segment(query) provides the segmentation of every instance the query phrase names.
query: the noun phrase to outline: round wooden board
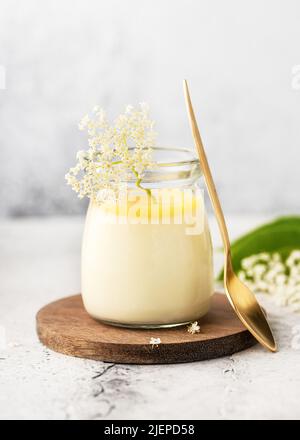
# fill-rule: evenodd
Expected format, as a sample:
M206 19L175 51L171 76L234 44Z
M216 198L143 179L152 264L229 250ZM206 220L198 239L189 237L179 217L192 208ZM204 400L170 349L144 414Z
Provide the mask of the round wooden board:
M37 331L40 341L52 350L68 355L91 359L117 363L144 364L156 364L190 362L210 359L232 354L254 345L256 341L235 315L225 295L215 293L211 311L199 321L201 332L196 334L189 334L186 326L169 329L142 330L121 328L103 324L93 319L88 315L83 306L81 295L77 295L61 299L47 305L37 313ZM160 338L162 343L153 348L149 343L151 337Z

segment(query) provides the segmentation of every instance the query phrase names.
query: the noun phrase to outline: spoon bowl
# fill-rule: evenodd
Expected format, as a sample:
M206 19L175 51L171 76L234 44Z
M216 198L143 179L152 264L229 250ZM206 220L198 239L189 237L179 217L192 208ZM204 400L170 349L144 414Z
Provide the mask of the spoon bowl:
M246 327L260 343L271 351L275 352L277 349L276 344L264 312L260 306L253 293L237 276L233 270L230 255L226 258L224 274L224 285L227 296L233 308L240 319Z

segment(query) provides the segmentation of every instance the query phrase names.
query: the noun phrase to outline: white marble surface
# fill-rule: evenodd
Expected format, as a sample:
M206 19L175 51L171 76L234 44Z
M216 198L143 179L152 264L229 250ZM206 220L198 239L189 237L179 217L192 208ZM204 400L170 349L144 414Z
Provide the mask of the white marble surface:
M279 343L279 353L271 354L258 346L232 356L210 361L177 365L145 366L114 365L68 357L49 351L38 342L35 332L35 315L38 309L48 302L79 291L79 261L82 218L62 218L4 221L0 222L0 346L0 419L134 419L143 418L196 419L215 418L219 419L246 418L300 418L300 315L291 314L274 306L267 299L263 301L268 312ZM233 237L258 223L262 218L232 217L229 221L230 230ZM218 245L216 229L212 224L213 234ZM6 332L6 348L4 344L4 328Z
M0 5L0 140L1 150L0 173L0 216L11 216L83 213L85 204L79 204L76 195L65 185L64 178L67 169L74 164L76 151L88 145L86 139L77 129L78 120L97 103L103 106L113 119L127 105L147 101L151 107L158 134L158 143L167 146L193 146L182 94L182 79L188 77L203 137L226 212L240 213L245 210L257 213L298 211L299 207L298 187L300 183L299 165L300 111L300 83L292 69L300 65L299 43L300 35L300 0L155 0L50 0L1 0ZM5 70L5 90L1 85ZM236 192L237 178L240 191Z

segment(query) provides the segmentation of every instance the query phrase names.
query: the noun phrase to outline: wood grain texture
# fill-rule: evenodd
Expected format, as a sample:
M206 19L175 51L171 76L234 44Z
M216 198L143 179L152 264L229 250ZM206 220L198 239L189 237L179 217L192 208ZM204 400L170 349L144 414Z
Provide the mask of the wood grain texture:
M210 359L232 354L254 345L256 341L244 327L234 313L225 296L221 294L215 294L211 311L199 321L201 328L201 332L197 334L189 334L186 326L168 329L143 330L120 328L101 323L93 319L88 315L83 306L81 295L71 296L51 303L40 310L37 315L37 331L40 341L50 349L67 355L109 362L135 364L155 364L189 362ZM149 343L151 337L160 338L162 343L153 348Z

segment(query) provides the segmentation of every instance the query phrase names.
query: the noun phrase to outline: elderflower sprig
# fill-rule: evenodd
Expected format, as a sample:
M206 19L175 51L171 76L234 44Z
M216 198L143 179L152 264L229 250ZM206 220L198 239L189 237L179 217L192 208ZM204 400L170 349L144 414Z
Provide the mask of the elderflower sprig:
M156 134L153 129L154 123L149 117L149 107L145 104L141 104L138 108L127 106L125 112L116 119L113 125L109 124L106 114L99 106L95 106L91 116L86 114L79 123L79 130L87 132L89 149L77 151L77 164L69 170L65 177L67 182L78 195L80 199L86 196L93 200L100 203L110 198L118 198L122 184L130 178L135 178L137 187L143 189L142 182L145 172L155 166L152 156Z

